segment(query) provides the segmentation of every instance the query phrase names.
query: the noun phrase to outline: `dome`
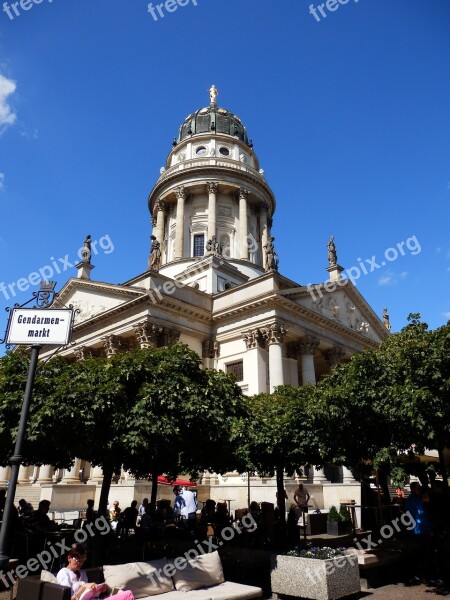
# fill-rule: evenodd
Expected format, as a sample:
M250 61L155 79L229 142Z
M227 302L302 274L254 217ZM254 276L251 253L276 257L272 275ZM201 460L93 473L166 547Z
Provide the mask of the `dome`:
M199 109L188 116L180 127L177 142L178 143L191 136L210 132L220 134L230 135L239 139L250 147L252 147L252 142L248 138L246 129L240 119L231 112L226 109L213 105Z

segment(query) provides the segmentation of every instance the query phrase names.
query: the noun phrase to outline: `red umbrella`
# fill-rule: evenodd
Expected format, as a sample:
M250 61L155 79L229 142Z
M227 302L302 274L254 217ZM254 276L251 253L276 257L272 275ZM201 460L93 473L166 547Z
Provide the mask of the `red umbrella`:
M180 479L170 480L167 476L161 475L162 476L158 476L158 484L175 486L176 485L187 487L195 487L198 485L194 482L192 482L188 480Z

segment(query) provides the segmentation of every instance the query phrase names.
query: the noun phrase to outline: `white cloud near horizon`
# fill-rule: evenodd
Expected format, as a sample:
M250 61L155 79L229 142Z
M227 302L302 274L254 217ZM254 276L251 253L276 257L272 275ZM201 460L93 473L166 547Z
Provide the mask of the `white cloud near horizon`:
M9 98L16 90L16 83L12 80L7 78L0 73L0 136L6 127L7 127L15 123L17 117L9 103Z
M2 191L4 187L5 175L4 173L0 172L0 191Z

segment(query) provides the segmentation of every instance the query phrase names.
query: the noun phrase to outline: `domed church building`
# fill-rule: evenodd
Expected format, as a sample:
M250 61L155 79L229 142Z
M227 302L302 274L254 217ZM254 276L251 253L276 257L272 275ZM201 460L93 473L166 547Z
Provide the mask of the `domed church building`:
M388 334L389 322L382 322L351 282L341 278L342 267L338 264L333 238L328 242L327 281L306 288L280 274L271 228L276 209L276 200L262 170L247 131L240 118L217 104L218 90L212 85L209 105L190 114L181 125L160 174L148 198L152 236L147 270L118 285L93 280L89 253L77 267L77 276L68 280L53 307L71 304L79 310L74 327L72 341L60 354L81 359L89 355L111 356L123 348L164 346L176 341L186 344L201 356L204 366L234 373L245 395L270 392L280 384L313 384L338 363L367 348L375 348ZM56 471L52 466L22 467L19 475L20 495L35 504L45 498L52 501L52 508L61 510L85 506L87 498L99 498L102 469L77 460L72 470ZM360 487L346 468L331 468L324 471L310 468L304 480L318 508L338 503L340 498L354 498L359 505ZM199 487L199 497L228 501L232 510L247 505L247 476L230 473L223 476L205 473ZM133 499L140 501L150 493L149 481L137 481L122 472L111 489L110 503L117 498L124 507ZM251 477L252 499L275 502L276 482L269 478ZM289 502L296 480L286 480ZM8 481L8 469L0 469L0 480ZM51 348L42 354L43 359L53 352Z

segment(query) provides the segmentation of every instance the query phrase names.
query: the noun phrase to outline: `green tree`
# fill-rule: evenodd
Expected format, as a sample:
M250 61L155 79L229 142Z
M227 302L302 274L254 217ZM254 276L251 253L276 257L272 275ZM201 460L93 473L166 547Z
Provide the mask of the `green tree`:
M282 523L285 517L284 474L292 476L301 466L310 462L314 464L323 464L322 446L314 425L314 406L312 402L312 386L297 387L287 386L280 386L271 394L260 394L246 399L250 418L245 425L245 434L242 438L239 454L241 469L276 477L278 503Z
M405 454L415 445L417 452L423 452L427 448L437 448L441 456L445 446L449 444L450 422L449 387L449 342L450 326L446 325L434 331L428 331L427 325L419 321L419 315L409 315L410 322L400 333L391 335L377 350L367 350L353 356L350 362L337 367L334 372L321 380L314 393L316 400L316 422L327 455L332 456L338 464L346 464L358 470L363 469L368 462L385 473L394 471L397 479L400 475ZM440 466L446 482L445 464Z

